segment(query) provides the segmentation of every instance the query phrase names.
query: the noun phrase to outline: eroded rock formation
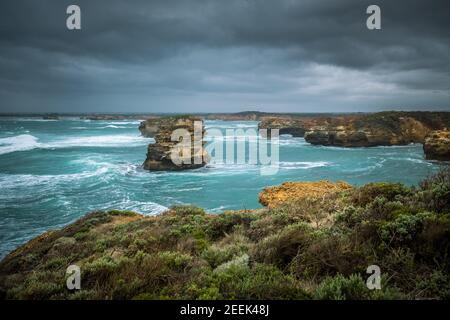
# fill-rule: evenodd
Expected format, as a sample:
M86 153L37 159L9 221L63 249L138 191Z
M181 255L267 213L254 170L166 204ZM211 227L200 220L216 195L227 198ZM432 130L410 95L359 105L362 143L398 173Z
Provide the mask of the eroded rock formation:
M430 130L420 122L411 117L398 117L394 115L390 115L374 114L374 115L346 117L333 119L325 125L315 126L309 131L305 133L305 140L310 143L316 145L351 147L362 147L400 145L422 142Z
M164 121L164 118L156 117L151 117L141 122L139 126L139 130L144 137L149 137L153 138L158 132L161 121Z
M432 131L425 139L423 147L424 147L424 151L426 159L435 160L441 160L450 161L450 130L440 130L438 131Z
M143 165L144 169L158 171L168 171L192 169L204 166L208 160L208 156L204 148L203 137L205 132L202 119L196 117L186 116L175 116L173 117L166 117L158 119L156 128L151 127L147 134L149 136L150 132L157 131L153 136L155 140L155 144L149 144L148 148L147 157ZM184 131L188 136L183 135Z
M310 182L285 182L278 186L268 187L263 190L259 195L259 202L263 205L273 208L293 199L314 198L318 198L330 193L351 189L351 185L343 181L339 181L335 183L325 180Z
M262 120L258 125L258 129L278 129L280 134L290 134L294 137L303 137L306 131L310 130L313 124L311 120L309 121L304 119L300 119L285 117L267 117ZM269 130L268 132L269 136L270 134Z
M409 113L403 112L383 112L379 113L366 115L356 115L332 118L328 123L312 127L309 131L305 133L305 140L310 143L316 145L351 147L362 147L404 145L411 143L423 143L427 135L433 130L440 129L450 125L450 113L413 112Z
M261 118L259 129L279 129L280 134L291 134L297 137L304 136L306 141L315 145L350 147L366 147L386 145L403 145L411 143L423 143L427 135L432 131L450 127L450 112L381 112L372 114L358 114L318 116L295 116L281 115Z

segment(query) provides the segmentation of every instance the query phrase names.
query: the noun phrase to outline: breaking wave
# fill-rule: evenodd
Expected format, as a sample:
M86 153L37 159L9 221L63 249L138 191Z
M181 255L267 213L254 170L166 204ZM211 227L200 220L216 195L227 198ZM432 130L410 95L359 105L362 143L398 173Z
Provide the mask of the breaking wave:
M18 151L24 151L31 150L35 148L39 147L38 139L32 135L26 134L5 138L0 138L0 155Z
M71 137L59 140L43 143L38 142L38 138L32 135L26 134L10 137L0 139L0 155L21 151L26 151L38 148L45 149L53 149L75 147L126 147L144 145L152 141L152 139L145 138L141 136L133 135L114 135L92 136L85 136Z

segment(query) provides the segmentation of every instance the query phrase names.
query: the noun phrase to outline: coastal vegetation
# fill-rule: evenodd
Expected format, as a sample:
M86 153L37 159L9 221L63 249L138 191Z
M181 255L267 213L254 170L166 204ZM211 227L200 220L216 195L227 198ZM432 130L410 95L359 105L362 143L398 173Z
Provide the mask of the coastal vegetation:
M289 197L282 203L256 210L230 211L214 215L194 206L176 206L158 216L143 216L137 213L125 211L101 211L93 212L65 228L45 233L10 253L0 264L0 296L7 299L450 299L450 170L447 166L441 172L422 181L418 186L410 187L396 183L370 183L362 187L348 188L310 197ZM68 290L66 286L66 268L73 263L81 268L81 290ZM369 265L378 265L381 270L381 290L369 290L366 286L366 270Z

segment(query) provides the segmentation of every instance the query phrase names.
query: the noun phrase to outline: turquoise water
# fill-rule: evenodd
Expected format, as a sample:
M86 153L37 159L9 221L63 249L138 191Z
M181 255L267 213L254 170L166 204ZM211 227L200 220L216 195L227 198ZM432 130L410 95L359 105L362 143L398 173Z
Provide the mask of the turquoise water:
M74 119L51 121L28 118L0 118L0 257L31 238L45 231L66 225L92 210L109 208L134 210L148 215L157 214L174 204L195 204L211 212L219 212L230 209L258 208L257 194L266 186L279 184L284 181L329 179L346 181L358 185L373 181L398 181L412 185L439 168L439 164L423 160L422 145L350 149L314 146L305 143L304 138L280 137L280 169L276 175L266 176L260 175L259 167L254 165L211 165L197 170L180 172L154 173L142 170L141 165L145 158L148 144L152 139L141 137L138 130L139 121L93 121ZM206 121L207 128L257 128L257 122L236 122Z

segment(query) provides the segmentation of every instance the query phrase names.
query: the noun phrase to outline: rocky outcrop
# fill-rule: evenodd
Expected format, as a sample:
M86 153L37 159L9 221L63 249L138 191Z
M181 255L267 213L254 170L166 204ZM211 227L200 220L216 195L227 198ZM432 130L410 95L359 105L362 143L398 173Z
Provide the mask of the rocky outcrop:
M441 130L439 131L432 131L425 139L423 147L426 159L433 160L439 160L450 161L450 130Z
M161 122L165 122L164 118L155 117L151 117L140 123L139 128L140 133L141 132L142 136L147 137L153 138L158 132Z
M342 122L343 124L347 117L355 117L353 116L334 116L328 115L324 116L314 115L281 115L277 116L266 117L262 118L258 126L259 129L278 129L280 134L290 134L295 137L304 137L305 133L318 128L327 128L331 125L336 125Z
M348 147L362 147L404 145L411 143L423 143L426 137L432 130L439 129L450 125L450 114L444 112L440 113L416 112L412 113L400 112L382 112L368 115L356 115L331 118L328 123L312 127L309 131L305 133L305 140L311 144L318 145Z
M158 119L157 127L157 131L154 135L155 143L148 146L147 157L143 165L144 169L158 171L168 171L192 169L201 167L205 165L208 159L208 155L203 147L204 143L203 138L205 132L202 119L196 117L186 116L175 116L173 117L166 117ZM172 135L176 129L182 129L189 134L188 139L183 141L184 137L176 135L178 140L172 141Z
M278 129L280 134L290 134L294 137L303 137L306 131L311 128L311 124L304 120L300 119L291 118L285 117L267 117L262 120L258 125L258 130L265 129ZM269 130L268 132L269 136L270 134Z
M279 129L279 134L291 134L296 137L304 136L306 141L315 145L350 147L362 147L400 145L412 143L423 143L427 135L432 131L450 127L450 112L397 112L393 111L368 114L326 115L322 116L314 115L292 115L280 114L276 116L265 116L260 119L259 129Z
M312 182L285 182L278 186L270 187L265 188L259 195L259 202L263 205L273 208L293 199L314 198L318 198L330 193L351 189L351 185L345 182L341 181L335 183L325 180Z

